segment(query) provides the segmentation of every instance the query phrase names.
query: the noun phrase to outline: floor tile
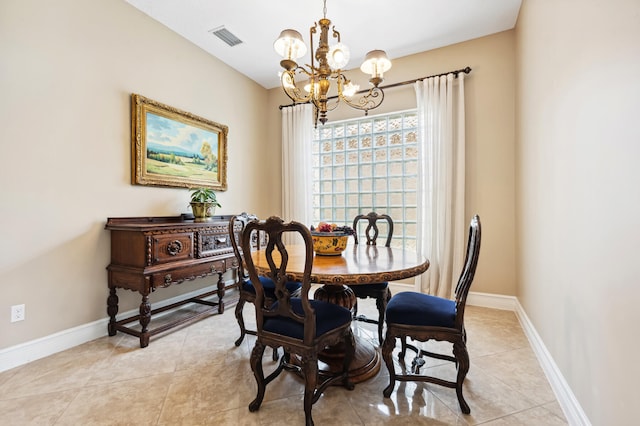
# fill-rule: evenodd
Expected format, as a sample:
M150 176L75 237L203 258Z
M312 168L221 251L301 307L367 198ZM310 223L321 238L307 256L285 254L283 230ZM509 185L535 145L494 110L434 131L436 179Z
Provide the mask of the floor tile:
M256 338L249 334L238 347L234 343L240 334L232 306L228 306L224 314L211 316L193 324L152 337L148 348L140 348L138 338L120 333L111 337L106 336L0 374L0 425L234 425L258 426L273 425L298 425L304 423L303 400L304 383L297 375L286 371L268 385L263 403L257 412L249 412L248 405L255 398L257 387L248 361ZM464 385L464 395L471 408L471 415L462 415L454 390L432 384L412 382L397 382L389 399L381 392L389 383L388 371L383 362L379 373L350 391L340 386L330 386L312 408L316 425L543 425L566 425L562 411L513 312L468 306L465 319L471 367ZM452 362L429 359L422 370L450 379L456 376ZM379 348L376 324L353 321L354 334ZM360 299L358 311L374 319L378 314L374 299ZM451 353L450 343L431 342L412 342L418 347ZM408 368L415 355L409 350L403 362L397 358L399 341L392 357L396 369ZM247 328L255 328L254 306L248 303L243 311ZM262 358L266 374L277 366L268 347ZM402 291L403 287L393 287L392 292Z
M68 425L72 426L83 425L156 425L171 381L171 374L162 374L147 377L87 387L81 391L54 425Z
M485 423L483 423L483 426L553 426L560 426L568 424L562 417L559 417L550 411L542 407L536 407Z
M7 425L54 425L69 406L74 399L81 391L81 389L61 391L4 400L0 400L0 424Z

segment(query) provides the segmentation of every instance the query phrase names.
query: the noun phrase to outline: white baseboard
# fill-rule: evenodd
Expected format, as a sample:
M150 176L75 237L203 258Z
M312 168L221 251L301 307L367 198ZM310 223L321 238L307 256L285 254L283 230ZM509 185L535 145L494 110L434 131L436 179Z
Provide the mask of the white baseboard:
M37 339L0 350L0 372L5 371L90 341L107 335L108 317L93 322L75 327ZM217 286L210 286L155 303L153 309L160 308L201 294L207 291L214 291ZM126 318L138 314L137 308L126 312L119 313L118 318ZM159 317L168 313L163 311L154 317ZM230 280L226 285L234 283Z
M0 372L8 370L67 349L103 336L107 333L107 329L108 319L103 319L69 329L40 338L0 350Z
M469 292L467 302L470 305L491 308L495 309L515 311L517 300L516 296L509 296L494 294L474 292Z
M576 398L541 339L520 303L516 297L484 293L469 292L467 303L470 305L514 311L533 350L544 372L569 424L573 426L590 426L591 424Z
M517 299L516 304L515 312L537 358L540 363L543 370L569 424L573 426L591 426L591 423L585 413L548 350Z
M516 297L484 293L470 292L467 301L470 305L511 311L515 312L538 360L547 378L570 425L581 426L590 426L591 424L531 322ZM66 330L38 339L0 350L0 372L19 366L104 336L107 332L108 318L100 320ZM159 308L202 293L203 289L178 296L155 304L154 308ZM125 318L136 314L137 309L120 314Z

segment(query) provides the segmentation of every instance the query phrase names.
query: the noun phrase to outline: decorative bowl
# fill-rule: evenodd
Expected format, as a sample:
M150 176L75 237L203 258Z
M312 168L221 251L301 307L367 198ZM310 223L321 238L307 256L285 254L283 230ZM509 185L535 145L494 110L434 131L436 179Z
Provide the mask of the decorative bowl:
M317 255L341 255L347 245L349 235L341 232L311 232L313 241L313 249Z

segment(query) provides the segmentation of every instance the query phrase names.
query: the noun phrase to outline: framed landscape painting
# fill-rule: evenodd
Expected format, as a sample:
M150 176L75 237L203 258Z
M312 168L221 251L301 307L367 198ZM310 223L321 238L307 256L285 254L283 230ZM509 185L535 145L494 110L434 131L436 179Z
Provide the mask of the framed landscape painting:
M131 94L132 118L132 184L183 188L204 187L222 191L227 190L227 143L228 127L181 110L160 103L137 94Z

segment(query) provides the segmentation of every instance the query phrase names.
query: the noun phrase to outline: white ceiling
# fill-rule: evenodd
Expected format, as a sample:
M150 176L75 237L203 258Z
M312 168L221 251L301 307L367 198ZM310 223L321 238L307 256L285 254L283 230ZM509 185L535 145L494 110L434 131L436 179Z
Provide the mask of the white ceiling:
M359 67L368 51L375 49L385 50L392 61L396 58L457 43L511 29L515 26L522 0L327 0L327 17L341 34L341 41L350 48L351 56L348 69ZM323 16L323 0L272 1L260 0L125 0L130 4L268 89L279 85L280 58L273 49L273 43L283 29L291 28L299 30L308 46L309 40L309 28ZM222 25L244 43L231 47L209 32ZM310 62L309 51L300 64Z

